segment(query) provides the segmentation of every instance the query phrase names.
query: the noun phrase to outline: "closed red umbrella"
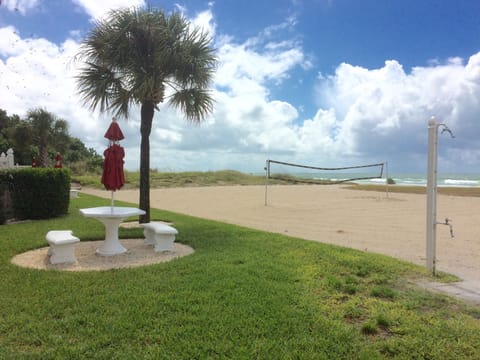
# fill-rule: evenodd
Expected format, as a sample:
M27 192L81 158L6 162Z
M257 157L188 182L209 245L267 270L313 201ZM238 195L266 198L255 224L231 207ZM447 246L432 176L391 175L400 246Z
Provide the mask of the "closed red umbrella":
M109 139L109 147L104 152L104 157L103 172L101 182L107 190L112 190L112 208L113 206L113 192L120 189L125 184L124 169L123 170L125 151L117 142L125 138L115 118L113 120L104 136L105 138Z
M117 144L111 144L104 152L104 161L103 172L101 181L104 185L107 190L115 191L120 189L125 183L124 171L123 170L124 159L125 153L123 147Z
M124 136L119 126L115 117L112 120L112 122L106 132L104 136L106 138L113 141L123 140Z

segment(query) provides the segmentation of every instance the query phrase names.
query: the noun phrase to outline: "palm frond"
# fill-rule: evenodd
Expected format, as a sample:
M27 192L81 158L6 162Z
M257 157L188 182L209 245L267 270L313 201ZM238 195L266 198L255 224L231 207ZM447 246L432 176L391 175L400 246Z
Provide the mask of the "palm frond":
M130 105L134 103L141 104L148 102L157 104L165 101L165 86L172 86L176 94L169 101L184 111L187 118L194 121L200 121L213 107L213 102L207 89L211 81L216 65L216 59L208 35L197 29L192 29L187 20L180 13L174 13L167 16L161 10L131 8L111 11L107 18L96 23L94 28L82 44L81 49L75 60L85 62L77 78L78 89L83 102L91 108L103 111L111 111L127 116Z
M213 109L214 101L208 90L199 88L192 88L188 89L185 89L175 92L168 102L173 106L180 109L185 116L187 120L196 123L201 122Z

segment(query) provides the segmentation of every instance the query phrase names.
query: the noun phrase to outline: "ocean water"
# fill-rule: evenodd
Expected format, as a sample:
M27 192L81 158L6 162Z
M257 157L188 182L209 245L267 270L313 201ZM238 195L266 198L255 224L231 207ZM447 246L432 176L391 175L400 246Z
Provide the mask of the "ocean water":
M437 176L437 186L450 187L480 187L480 174L445 174L439 173ZM413 186L427 186L427 173L423 174L389 174L389 178L392 178L396 184L400 185ZM386 179L371 179L370 181L374 183L379 181L384 183Z
M480 187L480 174L445 174L439 173L437 176L437 186L446 187ZM327 172L317 173L313 172L307 173L294 173L292 172L288 175L301 178L321 180L342 181L349 179L375 176L370 173L341 173L341 174L333 172L329 173ZM388 174L389 178L393 179L396 185L409 186L427 186L427 174L403 173L394 174ZM354 180L352 181L356 183L385 184L386 180L385 173L382 178L378 178Z
M427 172L419 173L402 173L388 172L388 168L381 164L374 164L362 166L333 169L313 167L269 160L268 165L268 170L271 177L286 178L284 176L305 179L313 179L323 181L328 180L336 182L348 181L358 183L385 184L388 178L393 179L396 185L409 186L427 186ZM480 187L480 173L445 173L439 172L437 175L437 186L442 187Z

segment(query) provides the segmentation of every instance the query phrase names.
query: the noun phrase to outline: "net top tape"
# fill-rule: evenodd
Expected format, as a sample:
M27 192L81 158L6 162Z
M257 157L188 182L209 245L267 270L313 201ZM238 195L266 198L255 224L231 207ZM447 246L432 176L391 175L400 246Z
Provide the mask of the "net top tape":
M316 167L285 162L273 160L267 160L267 166L265 169L267 172L267 178L297 182L307 183L314 184L322 184L327 185L338 184L352 181L372 179L379 178L383 178L383 170L385 163L370 164L366 165L355 166L334 168L328 168ZM292 178L284 175L276 175L272 176L270 169L270 163L309 169L318 170L324 170L328 171L343 170L364 168L375 167L380 167L380 174L377 176L366 176L354 177L346 179L325 182L323 181L318 181L311 179Z
M284 165L292 166L296 167L312 169L317 170L324 170L329 171L340 170L344 170L362 168L373 167L382 166L383 169L384 163L371 164L367 165L355 166L346 167L332 168L326 168L309 166L290 163L273 160L267 160L267 163L274 163Z

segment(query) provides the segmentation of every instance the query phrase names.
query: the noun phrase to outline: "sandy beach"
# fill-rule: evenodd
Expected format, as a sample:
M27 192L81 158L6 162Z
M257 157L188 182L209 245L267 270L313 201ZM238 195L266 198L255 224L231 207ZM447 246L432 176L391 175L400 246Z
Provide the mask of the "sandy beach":
M187 188L151 189L151 207L162 209L288 235L305 239L344 246L364 251L383 254L422 265L426 264L426 195L404 194L373 192L347 189L341 185L327 186L310 185L288 186L276 185L268 187L267 202L265 207L265 188L260 186L191 187ZM480 223L479 218L480 198L437 195L437 221L443 221L447 217L453 220L454 239L450 237L449 226L437 225L437 270L454 274L463 279L464 291L471 291L480 297ZM115 193L116 199L138 204L138 190L120 190ZM104 190L82 189L83 192L109 198L111 193Z

